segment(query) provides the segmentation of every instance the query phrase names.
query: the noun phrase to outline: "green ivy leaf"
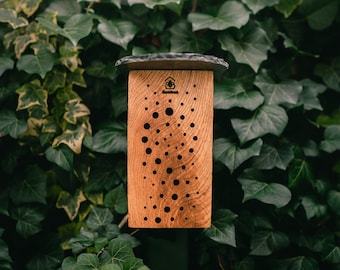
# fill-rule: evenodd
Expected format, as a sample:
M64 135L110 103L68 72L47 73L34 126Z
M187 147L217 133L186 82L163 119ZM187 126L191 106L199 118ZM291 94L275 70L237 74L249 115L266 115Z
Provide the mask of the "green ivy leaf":
M323 30L330 26L336 17L338 9L339 4L337 0L326 0L322 1L314 0L307 1L303 1L298 10L307 18L308 25L313 29L318 31Z
M339 264L340 262L340 247L329 243L327 244L326 244L322 251L321 258L322 256L322 260L327 262L335 264Z
M100 269L101 270L121 270L120 266L116 264L107 264L103 265Z
M93 141L92 150L97 152L104 153L111 153L126 152L127 147L126 134L126 124L122 122L114 122L105 126L96 133L93 137Z
M291 199L292 195L289 189L282 184L274 183L267 183L252 179L253 177L246 173L241 175L238 180L241 184L244 192L243 202L253 199L255 199L267 204L271 204L279 208L283 207L289 203Z
M276 10L283 14L286 17L284 18L288 18L294 11L303 1L304 0L280 0L279 4L278 4L275 6Z
M71 99L73 100L69 100L65 105L65 109L66 111L64 114L64 119L68 122L72 124L76 124L78 119L78 118L89 115L90 113L90 111L87 106L82 103L80 99Z
M246 148L241 148L226 138L219 138L214 141L214 145L213 150L214 159L221 162L228 167L231 173L244 162L250 158L259 155L263 143L261 139L257 140L248 147Z
M17 139L19 135L24 133L27 129L27 122L23 120L19 120L16 116L14 112L9 110L0 110L0 137L5 135L8 134L13 138Z
M56 203L56 207L59 208L63 208L68 216L70 220L74 220L78 214L79 209L82 202L86 201L86 199L82 191L78 189L77 190L73 196L68 192L66 191L62 191L60 192Z
M40 208L31 205L29 206L25 206L14 208L10 216L16 220L17 220L16 229L19 234L26 238L37 233L41 231L41 227L40 223L43 219L44 221L45 216Z
M253 111L264 102L264 97L257 91L248 91L244 88L242 84L234 80L229 80L221 84L216 84L215 88L214 97L214 109L222 109L227 110L235 107L244 108Z
M128 240L117 238L113 238L109 243L107 249L113 260L113 262L115 262L120 265L121 265L127 260L133 258L135 258L132 248L131 244Z
M43 89L47 90L49 94L53 94L58 88L62 88L65 87L66 79L66 72L58 69L52 69L52 71L48 72L46 76L45 77L42 87Z
M335 109L330 115L326 114L320 114L317 118L316 123L321 126L324 127L325 127L333 125L340 125L340 109Z
M30 23L23 17L17 17L17 12L16 14L15 10L10 9L6 9L0 8L0 22L7 23L9 23L12 27L14 29L26 26Z
M77 262L75 258L73 257L66 257L63 261L61 267L62 270L77 270Z
M286 170L287 167L294 157L293 147L292 145L287 143L283 143L277 147L271 146L273 145L264 144L261 150L261 152L259 156L253 158L252 160L252 164L255 168L259 169L263 169L267 170L272 169L276 167L282 170Z
M174 4L178 5L182 2L179 0L127 0L127 1L130 6L136 4L143 4L150 9L154 9L156 5L157 6L164 6L170 4Z
M65 23L64 28L62 28L50 21L43 18L37 18L37 21L45 28L51 31L61 35L67 38L71 41L74 46L77 46L79 40L87 36L91 33L93 24L92 16L87 14L75 14L68 19Z
M73 158L74 154L73 153L69 148L63 147L59 146L61 147L55 148L50 147L45 151L46 159L49 161L56 164L62 168L67 171L72 171L73 169Z
M41 78L45 77L46 73L53 69L54 61L54 56L49 50L45 49L40 49L35 55L29 54L27 54L22 56L17 63L17 66L18 70L22 70L28 73L29 74L39 74Z
M44 171L35 165L32 165L27 167L25 171L26 173L23 180L19 182L12 188L11 193L11 197L13 201L17 204L24 203L41 203L46 204L47 186L47 177Z
M320 149L329 153L332 153L337 150L340 150L340 125L330 125L325 128L324 135L324 140L321 141L320 145Z
M325 85L316 83L313 81L309 79L305 79L300 81L300 82L303 87L303 89L299 98L299 100L298 104L304 105L303 106L305 110L309 110L316 109L322 111L323 109L318 98L318 95L324 92L327 88Z
M138 258L128 258L123 264L123 270L151 270L148 267L143 264L143 260Z
M170 41L171 45L171 52L205 52L210 49L211 49L212 45L211 41L204 36L198 37L192 32L191 25L184 21L180 21L172 26L170 29L171 35Z
M263 105L256 110L253 115L250 119L236 119L238 118L231 119L232 126L237 134L241 144L243 144L248 141L262 136L269 133L278 136L282 133L288 122L288 117L284 109L278 106L272 105Z
M252 10L255 15L258 11L259 11L267 7L270 7L279 3L280 0L242 0L243 3Z
M97 207L95 206L91 206L91 211L88 218L86 223L90 229L96 230L109 224L113 221L113 216L110 210L106 208Z
M227 209L219 209L215 211L215 213L212 224L210 228L204 230L204 235L209 238L221 244L224 244L229 245L233 247L236 247L236 239L235 226L233 223L237 216L236 214Z
M136 26L132 23L129 21L121 20L107 21L109 20L100 19L100 22L98 26L98 30L101 35L107 40L115 44L120 46L126 50L127 48L128 43L133 39L138 30Z
M239 28L247 23L249 19L250 13L245 7L244 5L238 2L234 1L226 1L220 8L216 16L212 16L207 14L197 13L190 13L188 17L188 21L192 23L193 30L196 31L201 29L205 29L207 28L213 30L224 30L228 28L233 27Z
M332 210L339 216L340 216L340 192L335 190L332 190L328 193L327 198L327 203Z
M9 250L7 245L5 241L1 239L0 240L0 268L1 266L1 262L7 262L10 267L11 268L7 268L8 269L12 269L10 265L11 265L12 261L12 260L9 254ZM5 267L4 270L6 270L6 269Z
M296 188L302 186L303 184L310 183L312 186L315 182L315 181L311 168L309 164L306 160L300 159L294 159L290 167L288 172L289 174L288 183L288 187L291 188Z
M114 209L117 213L122 214L126 213L127 211L127 199L126 192L122 184L116 188L107 193L104 199L104 205L107 207Z
M267 36L266 32L261 28L251 24L249 24L236 31L235 30L234 34L228 33L223 33L219 35L218 40L223 50L231 52L235 58L237 62L242 63L248 65L256 72L257 72L262 62L267 59L267 52L271 47L271 43Z
M267 70L261 70L260 74L257 75L254 83L261 91L265 95L266 104L271 105L278 105L287 103L290 104L296 104L299 98L299 96L303 89L302 85L296 81L291 80L283 81L278 83L274 82L274 81Z
M335 90L340 91L340 57L338 56L339 57L334 57L331 63L330 64L320 63L317 64L314 71L315 74L321 77L325 84L330 88Z
M308 257L303 256L299 256L291 259L290 258L291 262L289 265L289 270L306 270L304 269L313 270L317 270L319 269L318 264L315 259Z
M0 57L0 75L1 77L3 73L7 70L13 69L14 65L14 61L10 58L4 57ZM1 10L0 12L1 13ZM1 15L0 16L1 18Z
M100 265L98 256L96 254L86 253L81 253L77 258L77 262L78 270L98 270Z
M282 249L287 247L289 244L289 238L284 233L276 231L258 231L253 234L251 238L251 244L250 242L251 248L250 246L251 250L250 254L252 255L263 256L267 256Z
M115 118L118 118L122 113L127 111L127 94L126 87L114 87L111 92L112 94L111 104L114 109L114 114Z
M324 217L327 212L327 207L326 205L317 203L314 198L308 197L302 197L302 199L301 203L305 211L307 219L309 220L315 217L318 218Z

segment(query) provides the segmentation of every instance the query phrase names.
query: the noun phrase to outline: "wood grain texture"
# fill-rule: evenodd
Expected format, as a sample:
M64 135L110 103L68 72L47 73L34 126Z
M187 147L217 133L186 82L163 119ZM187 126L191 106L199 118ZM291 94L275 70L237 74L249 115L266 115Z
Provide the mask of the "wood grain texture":
M213 71L189 70L133 70L129 72L128 88L128 195L129 227L138 228L203 228L210 227L211 219L212 152L213 98Z

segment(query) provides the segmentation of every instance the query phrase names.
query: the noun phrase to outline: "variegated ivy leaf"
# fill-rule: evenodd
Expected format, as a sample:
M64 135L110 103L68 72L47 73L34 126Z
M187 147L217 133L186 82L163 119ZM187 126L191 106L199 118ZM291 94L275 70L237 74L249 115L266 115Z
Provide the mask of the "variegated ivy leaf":
M20 3L20 7L23 13L24 13L29 17L35 13L39 7L39 6L42 1L43 0L31 0L27 1L21 1Z
M67 77L67 83L72 85L76 85L85 88L87 85L83 76L84 70L85 69L78 68L73 72L68 74Z
M14 29L29 25L28 24L28 22L25 18L21 17L17 17L17 15L15 11L11 9L2 9L1 7L0 12L0 22L9 23L12 27Z
M61 56L60 59L61 63L66 67L72 72L76 71L78 67L80 61L78 57L79 52L79 48L78 46L74 46L69 42L65 42L65 44L64 45L60 47L59 52Z
M130 5L137 4L143 4L147 7L151 9L158 5L164 6L170 4L174 4L179 5L181 2L181 0L128 0L128 4Z
M79 118L90 114L90 111L86 105L82 104L80 99L71 99L73 100L69 100L65 105L66 112L64 114L64 119L70 123L72 124L76 124L77 123L77 119Z
M271 47L271 43L267 36L267 33L261 28L254 25L249 24L234 32L234 34L228 33L223 33L218 37L218 41L219 41L223 50L230 51L233 55L237 62L246 64L250 66L256 72L257 72L262 62L267 59L267 53Z
M294 11L303 1L304 0L288 0L290 1L284 0L280 0L280 2L275 6L276 10L283 14L286 17L284 18L288 18Z
M54 139L52 146L55 147L59 146L60 144L64 144L68 146L71 150L77 154L81 152L82 143L85 136L88 131L88 128L85 122L80 125L76 127L78 128L73 129L69 129L65 130L62 134Z
M66 80L66 73L67 72L56 69L52 69L45 77L42 85L43 89L47 90L49 94L53 94L58 88L62 88L65 86Z
M29 45L37 41L38 40L38 36L35 29L26 29L26 33L24 34L18 35L13 41L15 52L16 58L20 60L21 56L25 51ZM30 26L26 27L29 28L29 27Z
M75 193L76 194L71 195L70 193L66 191L62 191L60 192L56 203L56 207L59 208L63 208L68 216L70 220L74 220L76 217L78 213L80 206L82 202L86 201L86 199L82 191L82 190L77 189Z
M30 117L30 118L27 119L27 131L22 135L25 136L29 136L38 137L40 136L42 127L44 123L44 119L38 119Z
M19 94L17 110L21 110L30 108L30 107L38 105L38 106L47 107L47 101L48 95L47 91L41 88L40 81L38 80L34 80L29 83L23 85L23 86L16 90L16 93Z
M196 31L202 29L220 30L224 30L228 28L233 27L239 28L247 23L249 19L250 13L243 4L235 1L226 1L220 8L216 16L200 13L190 13L188 17L188 21L192 23L193 30Z

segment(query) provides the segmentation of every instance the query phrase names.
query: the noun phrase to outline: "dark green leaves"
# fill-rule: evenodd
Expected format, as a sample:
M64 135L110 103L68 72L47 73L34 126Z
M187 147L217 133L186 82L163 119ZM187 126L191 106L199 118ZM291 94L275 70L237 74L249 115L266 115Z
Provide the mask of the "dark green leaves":
M18 119L13 111L5 110L1 110L0 113L0 133L3 135L9 134L11 137L16 138L21 134L26 131L27 127L27 125L26 121L20 120Z
M244 192L243 202L253 199L255 199L267 204L271 204L279 208L284 206L288 204L291 199L292 195L289 189L282 184L274 183L267 183L260 179L256 175L255 177L248 172L240 176L238 180L241 184Z
M236 144L225 138L219 138L214 141L214 159L221 162L228 167L231 173L239 166L245 161L251 157L259 155L261 148L262 144L262 140L260 139L257 140L248 147L244 148L238 147Z
M127 200L126 191L123 186L124 185L119 185L118 187L112 190L105 196L104 201L105 206L113 209L118 213L123 214L127 212Z
M50 21L43 18L38 18L39 23L41 23L43 27L49 30L65 37L69 39L75 47L78 44L79 40L89 35L92 29L93 24L91 15L80 14L76 14L69 18L66 22L63 28L62 28L55 24Z
M125 49L127 49L127 47L128 43L132 40L137 32L137 27L129 21L120 20L110 21L102 19L100 19L100 22L98 26L98 30L105 39L115 44L120 46Z
M191 22L193 26L194 31L207 28L213 30L223 30L228 28L233 27L239 28L247 23L250 13L241 3L234 1L226 1L220 8L216 16L212 16L207 14L197 13L190 13L188 17L189 22Z
M320 63L316 65L315 70L316 75L320 76L328 87L335 90L340 91L340 57L338 56L339 57L334 57L331 62L332 63Z
M321 142L320 147L321 149L329 153L331 153L337 150L340 150L340 125L333 125L326 127L326 128L324 132L324 140Z
M279 0L242 0L242 2L250 8L253 12L254 13L256 13L262 9L266 7L269 7L279 3Z
M309 164L306 160L302 159L294 159L289 169L289 173L288 186L290 188L295 188L300 187L305 184L308 184L313 185L315 181L311 168Z
M7 70L12 69L14 66L14 61L10 58L0 57L0 76Z
M62 168L70 172L73 168L73 152L68 148L61 146L62 147L54 148L50 147L45 151L46 159L56 164Z
M241 143L242 144L252 139L254 139L269 133L279 136L283 131L286 126L288 121L288 117L284 109L278 106L272 105L263 105L256 110L251 118L247 119L236 119L238 118L231 119L232 125Z
M215 213L212 224L210 228L204 230L204 235L209 238L219 243L229 245L235 247L236 247L236 239L235 228L234 223L233 223L237 216L237 215L227 209L218 209Z
M266 32L262 28L252 25L248 25L241 28L241 29L229 34L225 33L220 35L218 39L220 43L223 50L230 51L233 55L237 62L249 65L256 72L258 71L259 67L263 61L267 59L267 51L271 48L271 44L268 38Z
M109 224L113 221L113 216L109 209L92 206L90 214L87 220L87 223L88 227L94 230L95 230L101 227L105 226Z
M278 251L288 246L289 244L289 239L286 235L281 232L275 231L258 231L252 236L251 241L251 255L264 256L266 256Z

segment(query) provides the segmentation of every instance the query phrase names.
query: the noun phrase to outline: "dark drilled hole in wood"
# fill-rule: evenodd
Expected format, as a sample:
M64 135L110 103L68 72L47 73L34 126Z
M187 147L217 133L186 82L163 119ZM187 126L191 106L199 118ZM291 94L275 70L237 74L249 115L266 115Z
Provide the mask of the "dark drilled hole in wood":
M148 164L145 162L143 162L142 165L145 166Z
M178 155L177 158L179 160L181 160L182 159L182 155Z
M158 129L157 128L156 133L160 133L160 129Z
M153 209L156 209L158 207L155 205L153 205Z
M190 153L193 153L194 151L193 147L192 149L191 147L189 150Z
M185 170L186 168L186 166L184 165L182 165L182 169Z
M151 127L149 123L145 123L144 125L144 129L150 129L150 127Z
M188 180L185 181L186 184L190 184L190 181Z
M173 172L173 169L169 167L169 168L166 169L166 171L169 175L170 174Z
M146 217L144 217L144 220L147 221L149 219Z
M155 145L159 145L159 142L157 141L156 140Z
M155 220L156 223L160 223L161 222L161 218L160 217L156 217Z
M170 108L166 108L165 111L166 115L171 116L173 113L173 109L169 107Z
M193 127L191 128L195 127L195 124L194 123L190 123L190 127Z
M193 140L197 141L198 139L198 137L197 136L193 136Z
M175 220L174 217L170 217L172 218L169 220L174 221Z
M161 183L163 185L165 185L166 181L162 180Z
M153 170L153 174L157 174L157 171L155 170Z
M180 181L177 179L176 178L173 182L173 183L175 186L179 185Z
M170 197L174 200L177 200L178 199L178 195L176 194L174 194Z
M158 101L154 104L159 105L159 102Z
M150 148L146 148L146 152L147 154L151 154L152 153L152 149Z
M181 120L184 120L185 118L184 114L183 116L182 114L180 117Z
M186 194L186 197L189 198L190 196L190 194Z
M156 158L155 161L156 164L161 164L161 159L160 158Z
M164 194L160 194L159 197L162 198L164 197Z
M169 211L170 213L170 207L166 206L165 208L164 206L164 212L168 213Z
M148 137L147 136L143 136L141 140L142 140L143 144L144 143L148 142Z
M171 125L170 124L168 121L166 124L167 127Z
M184 207L180 207L179 210L182 211L184 210Z
M158 112L154 112L152 115L154 119L155 117L155 119L159 117L159 116Z

